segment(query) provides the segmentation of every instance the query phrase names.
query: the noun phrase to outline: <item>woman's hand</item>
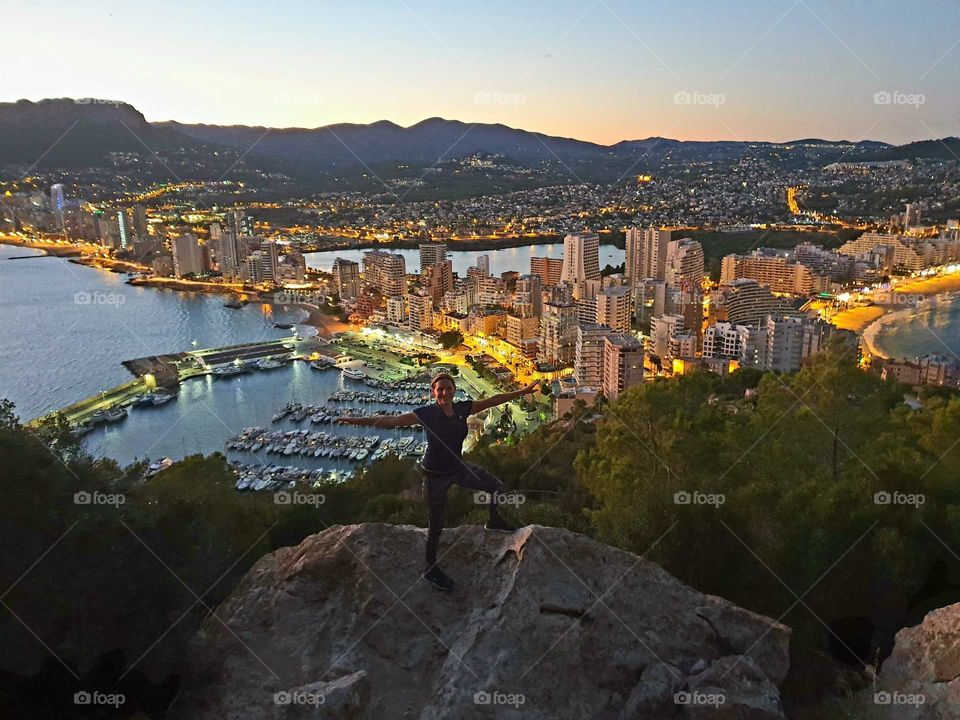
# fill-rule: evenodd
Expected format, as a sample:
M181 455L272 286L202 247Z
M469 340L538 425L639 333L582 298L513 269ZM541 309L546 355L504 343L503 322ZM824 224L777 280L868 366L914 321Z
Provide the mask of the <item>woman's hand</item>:
M539 385L539 381L534 381L529 384L520 390L521 395L525 395L530 394L534 392L538 389Z

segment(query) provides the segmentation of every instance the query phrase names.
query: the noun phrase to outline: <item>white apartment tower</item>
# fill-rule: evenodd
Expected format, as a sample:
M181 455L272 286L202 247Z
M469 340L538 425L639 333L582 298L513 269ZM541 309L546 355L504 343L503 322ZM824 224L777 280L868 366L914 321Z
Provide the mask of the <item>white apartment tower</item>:
M601 278L599 264L599 236L593 233L567 235L564 240L564 253L561 280L575 285L580 281L597 279Z

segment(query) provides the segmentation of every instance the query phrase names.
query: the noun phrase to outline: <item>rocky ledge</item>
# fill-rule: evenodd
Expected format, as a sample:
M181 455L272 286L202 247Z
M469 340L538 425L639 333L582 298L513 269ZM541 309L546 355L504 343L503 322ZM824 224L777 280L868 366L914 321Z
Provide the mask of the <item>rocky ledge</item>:
M788 672L790 630L781 624L690 588L653 563L569 531L530 525L512 534L491 533L473 525L445 530L440 550L442 566L458 583L449 595L418 579L426 531L410 526L363 524L335 527L261 558L193 639L190 668L168 717L193 719L376 718L433 720L486 718L648 720L667 718L784 719L778 688Z

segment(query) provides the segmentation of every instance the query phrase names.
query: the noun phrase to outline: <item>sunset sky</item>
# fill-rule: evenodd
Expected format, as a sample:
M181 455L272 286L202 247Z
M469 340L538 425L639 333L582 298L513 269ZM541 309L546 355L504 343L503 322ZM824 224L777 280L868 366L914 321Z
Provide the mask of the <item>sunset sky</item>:
M129 101L150 120L303 127L388 119L405 126L433 116L506 125L605 143L658 135L683 139L787 140L808 137L899 142L960 134L960 4L954 0L889 1L885 0L747 0L743 2L587 0L444 2L432 0L360 0L356 2L264 2L203 0L159 2L80 2L0 0L4 31L4 79L0 86L0 101L54 97L97 97Z

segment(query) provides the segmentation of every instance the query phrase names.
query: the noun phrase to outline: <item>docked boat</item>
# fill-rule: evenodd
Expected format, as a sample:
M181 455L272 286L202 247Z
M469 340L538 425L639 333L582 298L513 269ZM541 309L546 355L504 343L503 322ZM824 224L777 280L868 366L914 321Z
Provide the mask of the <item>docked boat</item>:
M310 365L312 369L319 370L324 370L334 365L334 362L328 358L321 358L311 362Z
M240 309L246 305L249 301L236 299L224 302L224 307L235 309Z
M362 380L366 379L366 375L360 371L356 369L352 368L342 368L343 375L349 378L356 380Z
M149 465L146 473L146 477L151 477L168 468L173 465L173 460L168 457L164 457L158 461L154 462Z
M176 398L175 394L167 393L154 393L151 398L151 404L154 406L159 406L164 404Z
M268 358L264 358L256 362L256 367L261 370L266 370L279 368L283 366L283 362L274 359Z
M214 367L211 372L218 378L229 377L245 373L250 371L249 368L241 364L234 364L230 364Z
M119 422L128 416L128 410L124 407L117 407L113 408L109 408L103 412L103 418L104 422L111 423Z

